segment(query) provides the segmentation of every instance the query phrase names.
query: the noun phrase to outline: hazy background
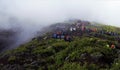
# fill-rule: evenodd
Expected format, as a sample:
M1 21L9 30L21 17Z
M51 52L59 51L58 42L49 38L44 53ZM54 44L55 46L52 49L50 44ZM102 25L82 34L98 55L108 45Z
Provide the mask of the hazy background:
M0 28L8 29L12 28L19 31L20 29L20 31L15 42L19 44L29 40L30 38L35 36L36 31L38 31L42 29L42 27L58 22L61 22L65 20L72 19L79 19L91 21L107 24L120 27L120 19L119 21L120 15L120 1L118 0L0 0Z

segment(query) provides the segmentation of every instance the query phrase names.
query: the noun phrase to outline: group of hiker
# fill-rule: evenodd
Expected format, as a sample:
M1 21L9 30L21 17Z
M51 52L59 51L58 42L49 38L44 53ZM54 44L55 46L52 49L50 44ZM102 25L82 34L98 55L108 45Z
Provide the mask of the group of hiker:
M64 39L66 41L71 42L72 38L70 35L65 33L66 32L59 31L57 32L55 32L52 37L56 39Z
M84 25L86 24L74 24L73 26L72 24L70 28L69 26L69 29L68 33L69 31L72 32L74 35L74 33L79 34L77 33L81 34L79 33L83 34L84 33L90 34L92 32L96 32L97 34L101 34L101 35L105 34L111 36L117 36L115 37L119 36L119 34L111 31L107 31L102 29L98 31L98 28L94 27L95 28L88 28ZM59 38L59 33L56 33L58 36ZM59 32L59 31L58 30L58 32Z
M116 37L117 38L117 41L120 41L120 38L118 38L117 37L119 37L119 34L111 31L102 30L102 29L98 31L98 28L96 27L91 28L87 28L85 24L79 22L79 23L72 24L67 31L65 31L59 30L53 33L52 38L58 39L62 39L66 41L71 42L72 40L72 36L76 36L78 33L79 36L84 33L87 33L89 36L90 33L95 32L97 34L99 34L103 35L103 34ZM113 44L109 45L109 47L111 47L113 49L117 47L118 46L116 46Z
M111 36L119 36L119 34L111 31L99 30L99 32L97 28L86 28L85 26L81 26L79 29L75 27L70 27L69 31L70 30L72 32L74 32L80 30L78 31L83 33L84 32L88 33L95 32L101 34L105 34Z

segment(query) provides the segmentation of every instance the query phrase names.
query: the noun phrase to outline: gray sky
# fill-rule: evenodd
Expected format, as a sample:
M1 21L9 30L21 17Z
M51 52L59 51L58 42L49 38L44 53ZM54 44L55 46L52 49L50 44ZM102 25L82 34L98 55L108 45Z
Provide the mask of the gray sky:
M66 20L72 18L78 18L91 21L100 22L107 24L113 25L116 26L120 26L119 21L120 23L119 17L120 19L120 1L118 0L0 0L0 16L4 14L8 16L14 16L18 18L19 20L23 21L30 21L35 23L33 24L42 24L47 25L52 23ZM3 16L1 21L6 20L6 16L4 19ZM27 25L30 23L26 23ZM10 23L9 25L11 25ZM5 26L5 23L4 24ZM6 24L7 26L7 23Z

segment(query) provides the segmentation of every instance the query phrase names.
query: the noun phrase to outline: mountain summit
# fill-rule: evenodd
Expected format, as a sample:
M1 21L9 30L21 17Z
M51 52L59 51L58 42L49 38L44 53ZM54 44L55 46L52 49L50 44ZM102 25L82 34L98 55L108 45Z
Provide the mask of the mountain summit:
M120 42L120 28L106 25L94 23L86 21L79 20L75 20L75 21L60 23L55 24L48 27L40 33L44 33L43 34L39 36L34 38L29 42L18 47L18 48L8 51L4 52L0 54L0 69L3 70L119 70L120 66Z

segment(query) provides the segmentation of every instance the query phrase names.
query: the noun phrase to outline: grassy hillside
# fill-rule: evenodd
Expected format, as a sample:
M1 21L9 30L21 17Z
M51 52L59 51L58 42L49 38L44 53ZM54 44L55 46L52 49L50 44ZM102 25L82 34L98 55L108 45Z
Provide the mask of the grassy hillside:
M54 32L45 33L47 34L33 39L33 40L17 48L10 51L5 52L0 55L0 69L3 70L119 70L120 68L120 58L119 41L115 38L119 37L119 32L118 30L119 28L114 27L110 26L106 26L102 25L102 27L105 31L110 30L108 31L113 31L118 34L117 36L112 36L106 33L102 34L99 32L100 30L99 28L98 31L94 32L90 32L89 34L85 32L82 32L82 35L77 34L79 35L73 34L77 32L71 32L66 30L66 32L70 33L72 37L72 41L70 42L64 41L64 39L58 39L52 38L52 33ZM94 28L99 26L88 25L87 28ZM111 44L115 44L116 48L110 48Z

